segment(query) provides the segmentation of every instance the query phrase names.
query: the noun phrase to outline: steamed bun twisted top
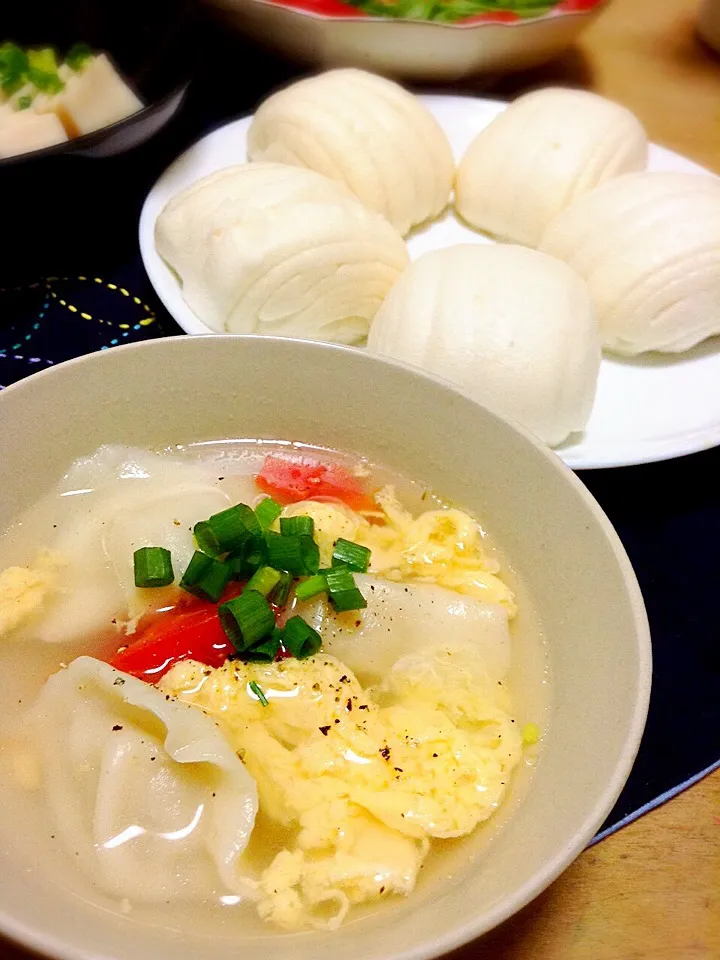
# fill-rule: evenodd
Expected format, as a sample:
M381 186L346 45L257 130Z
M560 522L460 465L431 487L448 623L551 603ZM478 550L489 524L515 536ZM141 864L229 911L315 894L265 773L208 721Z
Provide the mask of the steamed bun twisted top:
M272 161L306 167L345 184L368 208L380 212L404 235L415 225L437 216L447 206L454 176L454 163L449 143L439 124L417 98L393 82L357 69L337 69L298 82L268 98L256 112L248 133L248 156L253 161Z
M704 174L647 172L624 175L605 184L578 200L549 224L541 242L541 249L564 260L586 280L596 311L603 344L607 350L634 356L645 351L682 352L720 331L720 178Z
M479 133L466 152L459 166L455 188L455 206L460 215L474 227L499 237L537 247L543 231L552 218L576 199L612 177L644 169L647 162L647 137L638 119L626 108L593 93L573 89L547 88L520 97Z
M553 447L563 442L570 433L584 429L593 405L600 362L600 348L595 319L585 283L564 263L543 253L515 245L465 244L430 252L413 262L395 285L375 318L368 340L370 350L414 364L442 376L463 388L468 394L520 422Z
M180 277L184 299L200 319L214 330L242 334L269 334L352 343L363 339L381 302L409 260L405 243L395 229L380 215L366 209L345 187L307 169L278 164L258 163L230 167L203 178L170 200L157 219L155 237L158 252Z

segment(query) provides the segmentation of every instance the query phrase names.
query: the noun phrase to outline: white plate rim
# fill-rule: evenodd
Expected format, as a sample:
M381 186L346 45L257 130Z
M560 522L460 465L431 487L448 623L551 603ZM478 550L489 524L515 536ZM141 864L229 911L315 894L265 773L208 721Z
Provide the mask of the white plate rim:
M181 288L171 270L157 254L154 243L154 229L156 218L169 197L168 187L185 167L201 164L203 156L219 140L225 140L229 132L244 135L252 120L251 114L220 125L202 136L178 156L162 173L150 189L143 204L139 221L139 245L144 268L158 298L185 333L191 335L210 335L216 333L197 317L182 298ZM689 429L655 438L609 441L595 441L588 452L573 452L573 443L567 449L559 448L553 451L573 470L616 468L657 462L697 453L720 445L720 418L712 425L696 429ZM418 97L433 111L482 109L492 116L500 113L509 106L507 102L489 98L447 94L425 94ZM712 172L682 155L653 143L651 148L668 162L686 171L715 176ZM602 365L613 364L613 358L603 355ZM201 172L191 178L195 180L206 174ZM240 155L235 162L242 163L246 159ZM718 369L720 377L720 354L718 354Z

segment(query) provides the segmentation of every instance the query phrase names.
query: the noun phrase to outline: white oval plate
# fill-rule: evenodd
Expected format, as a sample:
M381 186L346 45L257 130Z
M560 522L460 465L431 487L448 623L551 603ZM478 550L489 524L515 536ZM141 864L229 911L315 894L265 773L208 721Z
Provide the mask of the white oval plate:
M681 456L720 444L720 338L716 337L681 355L650 354L633 360L603 357L594 408L585 434L577 435L555 452L573 469L605 468L643 463ZM202 177L233 164L245 162L247 133L252 117L245 117L213 131L188 149L164 172L147 196L140 219L140 246L144 265L157 294L177 323L189 334L213 333L191 310L183 299L177 278L157 254L154 243L154 227L157 216L170 198ZM425 96L421 98L443 126L458 160L476 134L507 106L503 103L485 99L450 96ZM449 210L442 219L410 236L408 244L412 259L427 251L463 242L493 242L458 222ZM659 146L650 145L649 169L709 173L693 162Z

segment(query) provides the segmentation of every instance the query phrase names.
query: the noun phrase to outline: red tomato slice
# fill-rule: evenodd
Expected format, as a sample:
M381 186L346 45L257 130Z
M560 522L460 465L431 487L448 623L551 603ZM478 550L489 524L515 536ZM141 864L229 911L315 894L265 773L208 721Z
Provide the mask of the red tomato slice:
M256 479L257 486L283 504L292 503L307 499L336 498L355 510L371 510L375 508L373 500L364 490L359 480L339 464L326 464L309 457L293 459L273 454L266 457L262 468Z
M554 12L584 12L589 11L598 6L601 0L563 0L554 8Z
M183 599L173 610L153 617L144 627L142 623L129 646L119 652L109 662L116 668L150 683L155 683L175 664L186 659L192 659L213 667L219 667L236 651L223 630L218 617L218 605L188 597L187 601ZM241 593L242 584L229 584L221 602L226 601Z

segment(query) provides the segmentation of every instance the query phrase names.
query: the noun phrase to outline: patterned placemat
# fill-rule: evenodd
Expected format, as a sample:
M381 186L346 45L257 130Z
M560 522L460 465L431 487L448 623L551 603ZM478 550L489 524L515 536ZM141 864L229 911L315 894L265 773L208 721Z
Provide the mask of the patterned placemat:
M175 325L158 319L155 308L148 303L144 283L138 283L134 276L127 280L118 274L109 277L76 274L67 276L49 276L17 286L0 287L0 389L39 370L83 354L130 342L144 340L176 332Z

